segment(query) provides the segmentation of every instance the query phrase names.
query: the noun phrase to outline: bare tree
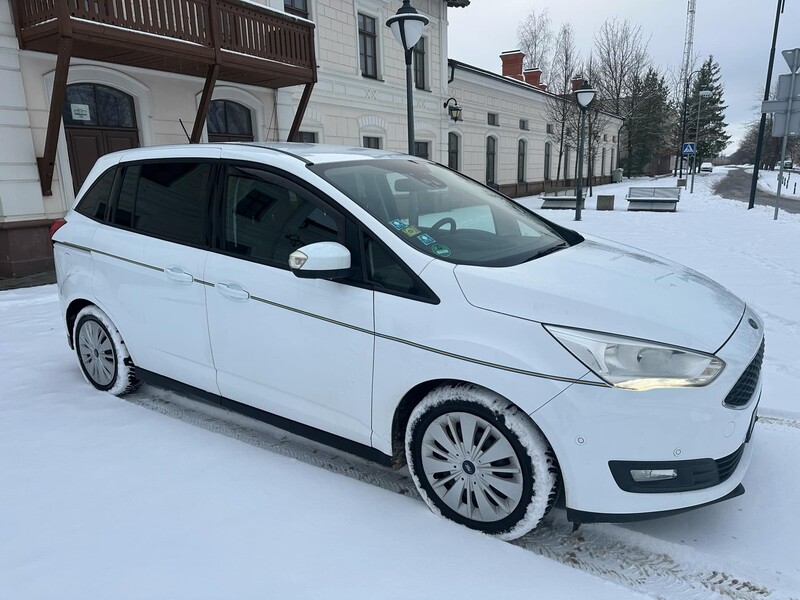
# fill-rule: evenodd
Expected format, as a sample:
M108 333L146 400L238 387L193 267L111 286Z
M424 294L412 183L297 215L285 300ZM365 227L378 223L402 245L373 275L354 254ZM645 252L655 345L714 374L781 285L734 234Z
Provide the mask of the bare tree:
M613 112L621 116L626 116L626 99L630 98L638 78L639 82L649 65L648 42L644 40L639 26L634 27L629 21L613 18L605 21L595 36L594 51L598 80L594 83Z
M534 7L520 23L517 29L518 46L526 56L524 68L538 68L544 71L550 66L550 58L554 36L552 29L552 24L547 7L538 12ZM541 82L546 83L548 75L545 71Z
M558 145L558 157L556 173L556 186L562 178L562 163L566 145L571 133L575 132L574 122L576 111L575 104L571 101L572 87L572 81L579 64L579 57L576 49L574 31L570 23L562 25L555 39L555 43L550 70L551 75L549 89L553 96L549 97L546 112L549 124L552 128L549 133L551 140ZM566 172L563 178L567 178Z

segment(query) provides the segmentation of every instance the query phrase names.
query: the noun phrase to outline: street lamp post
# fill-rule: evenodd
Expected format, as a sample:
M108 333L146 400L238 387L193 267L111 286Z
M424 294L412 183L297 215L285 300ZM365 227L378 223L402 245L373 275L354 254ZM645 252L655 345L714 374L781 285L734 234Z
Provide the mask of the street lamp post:
M703 98L707 98L712 96L712 92L709 90L700 90L698 93L698 109L695 140L695 152L692 157L692 176L691 180L690 193L693 193L694 183L695 177L697 156L699 149L699 131L700 117Z
M578 163L577 185L576 196L576 207L575 220L580 222L583 199L583 188L582 184L583 170L583 157L585 130L586 113L589 106L595 98L597 91L590 86L588 81L584 80L582 85L575 93L576 100L581 111L578 153L577 159Z
M408 143L408 155L414 155L414 126L413 103L412 68L413 49L421 37L424 26L428 24L429 20L410 5L410 0L403 0L403 5L396 14L388 19L386 24L391 30L395 38L403 46L405 57L407 97Z

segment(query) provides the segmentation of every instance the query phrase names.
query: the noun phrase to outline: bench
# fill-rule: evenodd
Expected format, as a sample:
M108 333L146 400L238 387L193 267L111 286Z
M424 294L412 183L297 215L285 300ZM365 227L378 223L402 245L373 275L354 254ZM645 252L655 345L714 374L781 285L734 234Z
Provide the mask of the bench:
M628 211L668 211L675 212L677 209L677 204L680 199L681 188L677 187L630 187L626 199L629 202Z
M577 192L573 189L564 189L545 193L539 196L544 201L540 209L576 209L577 199Z

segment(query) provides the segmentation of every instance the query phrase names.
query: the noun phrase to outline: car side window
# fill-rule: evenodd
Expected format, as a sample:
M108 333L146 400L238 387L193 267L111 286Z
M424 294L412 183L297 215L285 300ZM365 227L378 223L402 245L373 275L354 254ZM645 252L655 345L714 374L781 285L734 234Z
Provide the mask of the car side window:
M305 190L271 173L255 168L230 166L227 174L223 202L223 250L230 253L287 268L289 256L293 251L308 244L325 241L342 242L343 221L341 216L318 200Z
M364 251L367 279L374 284L376 291L385 291L430 300L435 298L431 291L401 263L398 258L370 235L364 233Z
M160 161L129 166L125 170L119 196L112 217L112 223L154 236L200 247L206 243L206 222L208 213L209 179L212 163L199 163L191 161L167 162Z
M116 166L102 174L83 197L77 206L75 210L79 213L93 219L104 220L112 191L116 172Z

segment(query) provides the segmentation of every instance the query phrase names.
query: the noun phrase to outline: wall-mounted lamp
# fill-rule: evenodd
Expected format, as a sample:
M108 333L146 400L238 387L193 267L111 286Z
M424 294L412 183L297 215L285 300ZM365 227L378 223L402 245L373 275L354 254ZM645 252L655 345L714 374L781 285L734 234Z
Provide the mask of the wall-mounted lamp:
M451 97L445 102L443 106L448 109L449 117L455 122L462 121L461 114L462 116L462 108L458 104L455 98ZM453 103L452 106L448 106L452 100Z

